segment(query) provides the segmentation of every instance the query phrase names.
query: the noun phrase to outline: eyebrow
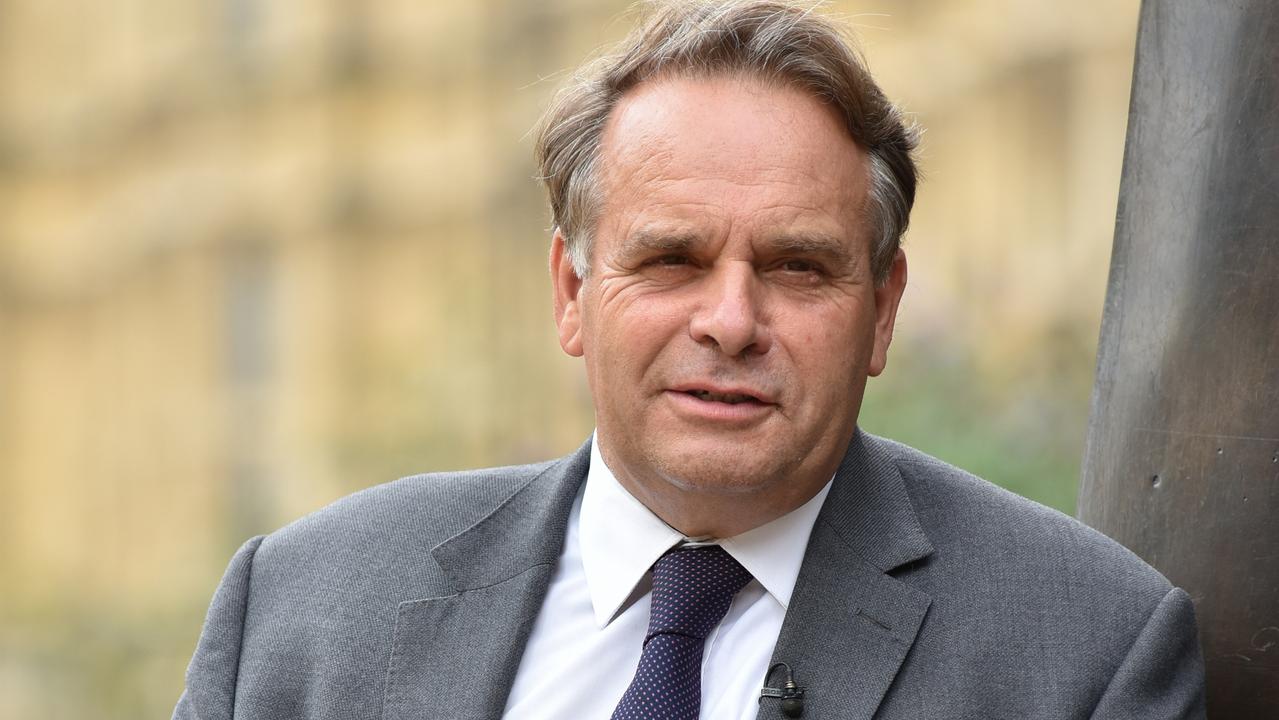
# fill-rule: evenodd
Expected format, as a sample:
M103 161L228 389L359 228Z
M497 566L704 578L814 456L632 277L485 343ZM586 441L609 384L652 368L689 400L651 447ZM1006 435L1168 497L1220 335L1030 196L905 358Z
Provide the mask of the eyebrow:
M653 229L640 229L625 238L622 243L621 250L622 255L626 257L647 252L672 252L687 251L696 245L700 239L695 233L684 231L668 231Z
M802 256L821 257L831 262L843 265L851 264L855 257L849 252L844 241L837 237L823 233L792 233L768 239L762 244L771 253L785 255L793 254Z
M855 256L849 252L844 241L835 236L819 232L801 232L774 236L762 242L762 248L772 255L794 255L822 258L833 264L848 266L855 262ZM643 228L626 237L622 242L621 253L625 257L654 252L688 252L704 240L694 232L678 230L673 231Z

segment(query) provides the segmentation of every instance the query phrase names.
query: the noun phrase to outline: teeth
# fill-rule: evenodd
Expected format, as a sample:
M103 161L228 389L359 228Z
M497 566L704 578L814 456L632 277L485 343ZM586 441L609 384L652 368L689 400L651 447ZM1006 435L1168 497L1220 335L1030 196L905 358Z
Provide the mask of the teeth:
M757 399L752 396L740 394L728 394L714 393L703 390L693 390L688 393L701 400L727 403L732 404L755 401Z

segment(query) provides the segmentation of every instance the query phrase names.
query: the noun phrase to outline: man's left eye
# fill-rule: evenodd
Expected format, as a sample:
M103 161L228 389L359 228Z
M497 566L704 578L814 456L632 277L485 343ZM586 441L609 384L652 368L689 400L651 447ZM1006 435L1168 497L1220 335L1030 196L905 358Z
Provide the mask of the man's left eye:
M802 273L819 273L821 269L818 264L807 260L795 259L783 262L780 267L787 272Z

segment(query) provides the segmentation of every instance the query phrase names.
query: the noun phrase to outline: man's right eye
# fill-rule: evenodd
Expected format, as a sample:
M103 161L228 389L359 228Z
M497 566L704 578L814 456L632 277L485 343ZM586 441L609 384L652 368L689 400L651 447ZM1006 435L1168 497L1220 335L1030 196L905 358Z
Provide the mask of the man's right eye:
M649 261L649 265L670 266L679 266L689 264L689 260L686 256L680 255L664 255L655 258Z

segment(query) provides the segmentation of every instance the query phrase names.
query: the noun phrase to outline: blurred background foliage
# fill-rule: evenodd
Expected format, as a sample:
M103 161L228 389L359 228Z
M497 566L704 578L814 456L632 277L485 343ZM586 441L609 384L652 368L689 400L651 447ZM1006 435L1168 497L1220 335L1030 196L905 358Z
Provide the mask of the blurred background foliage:
M380 0L123 0L107 3L0 0L0 718L167 718L216 580L237 545L352 491L413 472L532 461L576 448L592 429L589 398L577 363L561 354L553 336L545 265L548 219L533 173L530 131L564 71L627 29L622 0ZM825 8L854 22L882 85L925 126L924 181L907 243L911 277L888 372L868 390L863 427L900 439L1067 513L1073 509L1119 179L1138 2L1134 0L846 0Z

